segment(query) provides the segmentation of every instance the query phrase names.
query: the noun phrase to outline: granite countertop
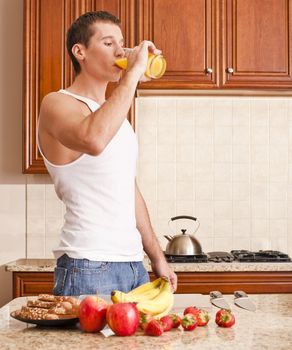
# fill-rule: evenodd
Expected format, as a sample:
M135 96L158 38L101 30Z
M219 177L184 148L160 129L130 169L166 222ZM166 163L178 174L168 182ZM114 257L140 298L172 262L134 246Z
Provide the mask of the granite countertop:
M292 262L270 263L245 263L239 262L223 263L219 263L210 262L206 263L170 263L170 264L174 271L179 272L231 272L242 271L240 272L249 271L292 271ZM56 263L56 259L21 259L5 264L7 271L20 272L53 272ZM148 258L146 256L144 259L144 264L146 268L149 273L151 270L151 266Z
M24 297L15 299L0 309L0 338L1 350L17 349L22 350L37 350L41 349L52 350L76 350L89 350L96 349L119 350L123 348L130 350L162 349L167 350L187 350L196 348L202 350L233 349L238 350L255 349L259 350L268 349L286 350L292 348L292 294L275 294L271 295L254 295L250 296L257 306L256 312L250 312L239 308L233 304L233 296L229 295L225 296L231 307L236 319L236 324L231 328L220 328L214 323L215 314L218 309L210 304L208 299L207 307L212 318L206 327L197 327L194 331L186 332L179 328L166 332L159 337L144 336L141 330L131 337L122 337L114 336L106 337L100 333L91 334L82 332L77 325L70 328L44 328L21 322L10 317L10 313L25 304L28 298ZM184 307L193 304L196 295L181 295L180 303L176 302L172 311L182 314Z

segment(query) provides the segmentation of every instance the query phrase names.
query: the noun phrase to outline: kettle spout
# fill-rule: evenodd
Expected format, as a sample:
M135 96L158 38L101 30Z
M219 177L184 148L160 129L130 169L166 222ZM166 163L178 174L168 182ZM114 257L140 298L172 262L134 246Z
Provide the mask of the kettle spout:
M169 235L164 235L165 238L169 241L171 241L173 238L173 236Z

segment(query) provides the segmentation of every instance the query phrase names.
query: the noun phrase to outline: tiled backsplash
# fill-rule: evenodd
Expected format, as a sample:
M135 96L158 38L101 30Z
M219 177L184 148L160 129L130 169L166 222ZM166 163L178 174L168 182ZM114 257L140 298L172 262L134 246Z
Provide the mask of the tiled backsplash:
M292 99L286 98L183 97L139 97L137 101L136 128L139 144L138 182L147 204L153 226L164 249L167 242L163 235L172 233L167 221L173 216L187 214L197 217L201 224L195 236L200 240L204 251L240 249L279 249L292 255ZM43 181L43 175L35 176L28 175L27 192L27 258L52 257L52 249L58 242L60 229L63 221L64 207L58 198L50 181ZM179 223L173 231L179 233Z
M140 152L138 168L138 182L147 204L153 225L163 247L168 243L163 235L173 232L180 233L180 224L168 226L168 222L171 217L178 215L191 215L197 217L201 224L196 234L200 241L204 251L240 249L274 249L288 251L292 256L292 99L286 98L180 97L141 97L136 100L137 111L136 124Z

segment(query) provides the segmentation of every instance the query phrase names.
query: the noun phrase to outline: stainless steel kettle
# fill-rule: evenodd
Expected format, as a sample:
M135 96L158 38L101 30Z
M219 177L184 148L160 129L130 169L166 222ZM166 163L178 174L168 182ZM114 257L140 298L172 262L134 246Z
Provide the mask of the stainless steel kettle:
M202 248L198 240L192 235L187 234L185 229L181 229L182 234L178 234L174 236L168 235L163 236L169 241L166 247L165 254L168 255L197 255L202 254ZM183 216L178 216L171 218L169 222L180 219L188 219L193 220L198 222L198 225L196 229L193 234L197 231L200 225L199 221L195 217L182 215Z

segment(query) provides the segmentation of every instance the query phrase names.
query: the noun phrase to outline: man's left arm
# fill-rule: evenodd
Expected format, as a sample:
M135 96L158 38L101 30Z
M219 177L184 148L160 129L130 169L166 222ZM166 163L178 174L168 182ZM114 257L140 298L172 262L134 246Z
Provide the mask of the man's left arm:
M177 277L173 270L171 269L166 260L163 252L160 246L157 238L155 234L151 225L150 219L146 205L141 193L136 182L135 189L135 202L136 222L137 228L141 235L143 247L145 252L148 256L151 262L152 270L157 277L166 276L170 281L174 292L177 288Z

